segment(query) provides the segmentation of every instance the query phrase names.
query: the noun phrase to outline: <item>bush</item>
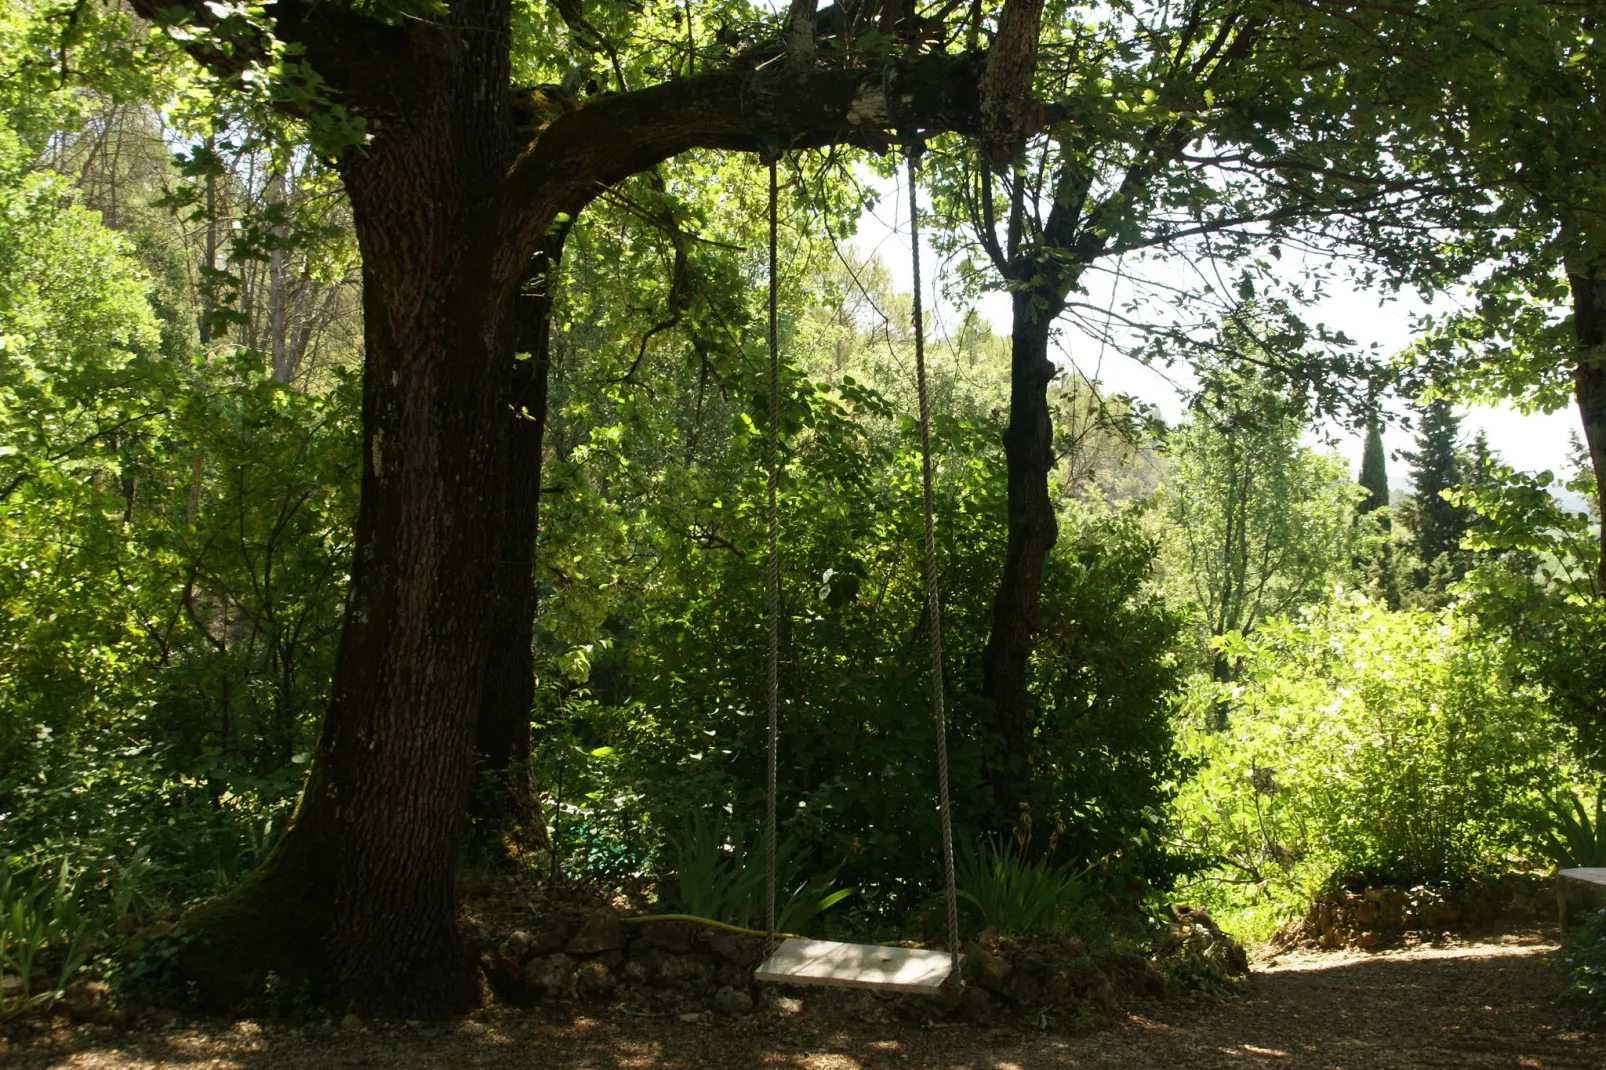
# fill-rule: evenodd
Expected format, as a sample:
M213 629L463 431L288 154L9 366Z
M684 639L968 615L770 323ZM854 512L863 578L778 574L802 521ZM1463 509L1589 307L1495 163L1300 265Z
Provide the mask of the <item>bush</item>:
M49 1005L61 996L69 979L86 960L80 946L87 926L78 916L78 894L68 862L62 861L54 867L39 866L24 870L7 866L0 870L0 1020ZM48 965L56 984L40 992L34 989L35 968ZM13 985L5 985L8 975Z
M1551 861L1561 868L1595 867L1606 866L1606 794L1606 790L1598 790L1592 811L1577 791L1568 790L1546 797L1547 810L1536 820L1541 844Z
M1244 659L1240 682L1226 689L1202 683L1195 691L1182 746L1200 770L1179 801L1187 843L1216 861L1217 870L1194 890L1219 911L1238 915L1237 925L1264 933L1301 906L1318 887L1338 875L1380 883L1466 882L1505 868L1511 857L1531 850L1531 815L1565 763L1564 741L1533 690L1515 686L1505 674L1498 640L1472 629L1454 613L1391 612L1356 596L1311 609L1296 620L1269 623L1252 642L1229 638L1230 654ZM1230 712L1226 727L1215 731L1211 720L1224 699Z
M959 897L978 915L978 929L992 928L1004 936L1020 936L1041 931L1068 932L1089 929L1096 916L1088 892L1075 863L1067 862L1055 865L1045 858L1030 860L1012 843L1000 848L995 839L961 845L956 856L956 879Z
M817 429L783 482L783 594L780 816L805 872L837 866L868 926L901 925L926 908L941 879L940 836L922 575L919 460L911 427L884 442L870 435L857 450L830 441L859 434L835 425ZM1080 863L1116 856L1123 876L1168 886L1173 862L1157 844L1176 769L1168 714L1178 675L1173 655L1180 619L1145 587L1156 551L1134 519L1109 507L1091 504L1068 511L1045 573L1037 655L1034 660L1033 851ZM721 535L738 550L688 548L648 597L624 603L608 621L583 673L586 697L551 695L579 750L590 755L585 793L605 800L627 792L642 802L641 820L664 833L704 806L729 807L736 821L752 827L763 812L765 759L765 557L752 516ZM942 418L937 424L939 534L943 592L950 769L954 824L961 838L1015 823L998 809L986 777L996 749L977 656L986 644L1004 541L1005 488L995 428ZM762 469L754 465L730 500L763 500Z
M1597 910L1582 916L1578 924L1567 933L1559 961L1566 976L1566 995L1580 1003L1591 1021L1606 1021L1606 910Z
M764 844L749 848L741 829L706 811L689 815L679 836L669 842L675 870L667 903L680 912L744 927L761 928L766 920L767 866ZM776 843L776 932L798 934L823 912L852 894L853 889L832 889L837 871L811 876L802 875L797 859L795 842L789 838Z

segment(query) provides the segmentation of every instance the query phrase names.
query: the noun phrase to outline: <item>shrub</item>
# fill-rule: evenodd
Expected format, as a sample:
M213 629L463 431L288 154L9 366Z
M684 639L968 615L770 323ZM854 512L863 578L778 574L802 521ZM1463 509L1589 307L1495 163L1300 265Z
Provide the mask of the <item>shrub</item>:
M1297 619L1269 623L1254 641L1227 638L1231 655L1243 658L1243 673L1235 686L1198 686L1182 744L1200 771L1182 794L1180 808L1187 842L1216 861L1217 869L1195 892L1260 932L1270 928L1337 874L1379 882L1468 881L1508 866L1508 857L1529 849L1532 811L1565 762L1562 736L1531 689L1515 686L1505 674L1497 639L1475 631L1452 612L1391 612L1356 596L1311 609ZM1223 700L1230 712L1225 727L1215 730L1211 721Z
M1546 797L1546 808L1538 818L1539 839L1549 858L1560 868L1593 867L1606 866L1606 791L1597 792L1592 814L1577 791L1568 790Z
M1566 976L1566 994L1581 1004L1587 1016L1594 1021L1606 1020L1606 910L1597 910L1582 916L1578 924L1567 933L1558 961Z
M1095 915L1088 893L1073 861L1055 865L1045 858L1029 859L1011 843L1001 848L995 839L986 839L977 844L962 844L955 858L958 893L978 917L978 928L990 928L1005 936L1019 936L1038 931L1065 932L1090 929Z
M870 927L901 925L926 907L942 870L925 624L918 454L911 428L883 439L846 430L821 424L798 454L782 488L783 620L779 770L781 823L806 870L839 865ZM1044 576L1037 652L1033 660L1032 850L1078 864L1121 853L1116 869L1152 885L1169 885L1173 862L1156 844L1177 772L1168 712L1179 680L1173 652L1181 621L1147 586L1156 549L1132 517L1096 502L1067 509ZM574 692L550 699L583 753L613 757L588 760L585 791L607 799L627 790L643 802L636 825L674 831L688 812L715 804L751 828L764 808L765 557L755 514L735 513L723 537L741 552L690 548L650 594L619 606L586 668L584 714ZM1017 814L1001 815L987 777L997 750L978 657L987 642L1005 537L1005 487L994 427L940 418L935 430L953 824L962 836L1013 825ZM763 500L762 470L754 465L727 497L735 502Z
M54 867L40 866L24 869L7 866L0 874L0 1020L54 1003L61 995L68 981L86 959L80 947L87 925L78 917L77 892L68 863L64 860ZM52 965L55 985L42 991L34 990L35 967ZM2 985L7 975L15 979L14 987Z
M761 928L766 918L767 871L765 845L748 848L742 829L704 810L688 815L679 837L672 838L669 845L675 871L668 902L678 911L742 927ZM852 894L853 889L832 889L837 871L811 876L803 875L796 856L796 842L785 838L776 844L776 930L781 933L798 933L808 926L818 915Z

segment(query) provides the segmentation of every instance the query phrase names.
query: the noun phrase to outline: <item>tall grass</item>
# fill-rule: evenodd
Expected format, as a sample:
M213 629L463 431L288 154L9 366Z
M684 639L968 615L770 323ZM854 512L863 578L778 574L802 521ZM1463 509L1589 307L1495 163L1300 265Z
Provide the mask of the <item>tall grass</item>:
M1592 813L1576 790L1548 798L1548 810L1540 832L1540 839L1551 858L1560 868L1606 867L1606 793L1605 789L1597 793Z
M977 844L962 845L955 859L958 895L972 907L982 927L994 929L1001 935L1016 936L1042 931L1071 932L1088 928L1095 909L1073 861L1054 866L1046 859L1029 860L1012 845L1001 847L991 838Z
M49 1005L61 997L69 980L84 963L83 939L87 923L79 917L77 890L70 865L64 858L52 873L50 866L16 867L8 862L0 873L0 1020ZM35 971L47 961L53 961L53 986L36 989Z
M681 912L743 927L762 928L765 918L766 869L764 845L748 847L741 827L727 822L707 811L689 814L679 836L669 839L670 856L676 871L669 901ZM853 889L832 889L837 870L811 877L802 875L794 841L790 837L776 844L777 931L798 933L824 911L852 894Z

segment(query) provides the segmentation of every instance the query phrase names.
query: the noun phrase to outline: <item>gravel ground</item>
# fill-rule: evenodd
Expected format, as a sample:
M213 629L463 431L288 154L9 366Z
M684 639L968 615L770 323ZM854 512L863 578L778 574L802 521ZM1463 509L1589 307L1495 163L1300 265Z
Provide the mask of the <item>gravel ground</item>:
M950 1070L1032 1070L1049 1067L1352 1070L1512 1067L1599 1070L1606 1066L1606 1036L1569 1027L1569 1009L1557 1003L1559 977L1545 961L1556 945L1548 935L1531 933L1376 954L1302 952L1266 959L1232 997L1207 1005L1151 1004L1108 1028L1081 1035L1063 1032L1051 1021L1042 1029L821 1017L813 1006L786 1018L772 1012L743 1019L644 1018L618 1012L489 1009L453 1026L369 1024L358 1030L327 1023L296 1027L248 1022L181 1024L124 1031L79 1027L12 1041L0 1050L0 1065L26 1070L46 1067L121 1070L273 1070L366 1067L442 1070L552 1068L559 1070L723 1068L798 1068L808 1070L925 1066Z

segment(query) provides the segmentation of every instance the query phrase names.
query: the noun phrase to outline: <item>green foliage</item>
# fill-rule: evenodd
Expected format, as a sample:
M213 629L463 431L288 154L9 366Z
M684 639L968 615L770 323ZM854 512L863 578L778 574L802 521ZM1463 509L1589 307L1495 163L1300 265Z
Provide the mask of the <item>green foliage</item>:
M68 863L64 858L54 867L42 864L24 869L7 864L0 866L0 980L13 983L0 989L0 1021L54 1003L86 959L81 947L88 922L78 917L78 887ZM49 967L55 984L43 990L35 990L36 967Z
M219 338L204 352L196 341L182 227L140 203L165 176L167 149L136 107L96 109L87 94L72 114L96 130L52 159L73 177L42 167L0 129L0 607L0 862L31 867L45 857L71 857L88 913L101 925L117 913L155 914L225 888L261 859L288 817L326 692L343 604L357 461L358 383L325 365L317 392L294 391L270 376L264 352Z
M1566 994L1580 1005L1592 1021L1606 1020L1606 910L1598 910L1581 915L1578 923L1567 932L1558 960L1566 978Z
M1540 821L1539 838L1551 861L1561 868L1606 867L1606 792L1597 791L1593 811L1587 808L1583 797L1576 790L1564 790L1547 796L1545 810Z
M675 870L670 901L678 912L748 928L764 928L767 886L766 848L762 841L749 849L740 826L727 822L715 810L689 813L679 835L669 840L669 855ZM812 876L802 874L793 838L785 838L776 843L776 931L782 933L802 933L822 913L854 893L852 889L834 889L836 870Z
M1485 629L1503 638L1507 669L1513 679L1544 694L1556 717L1572 731L1576 756L1596 772L1606 771L1606 721L1600 717L1600 697L1606 687L1606 607L1597 588L1598 536L1589 516L1563 509L1552 490L1558 480L1549 472L1520 474L1507 467L1495 467L1482 485L1461 490L1456 498L1478 516L1465 545L1479 557L1468 579L1468 608ZM1595 479L1583 459L1566 487L1592 501Z
M1230 633L1250 634L1266 619L1288 614L1329 597L1333 588L1350 577L1357 534L1352 518L1359 491L1338 458L1312 450L1301 441L1308 425L1308 411L1302 398L1277 376L1217 368L1207 380L1193 414L1174 438L1170 476L1163 490L1167 576L1195 606L1201 646ZM1230 654L1215 649L1215 674L1222 679L1231 674Z
M1095 926L1097 914L1084 878L1087 869L1073 860L1056 864L1046 857L1030 858L1012 841L1001 847L995 839L961 842L954 858L959 897L974 910L977 930L990 928L1005 936L1020 936L1043 931L1067 933L1091 931Z
M1380 424L1375 419L1367 422L1361 467L1357 482L1367 492L1357 507L1358 512L1365 513L1388 507L1391 502L1386 463L1386 454L1383 443Z
M1256 639L1227 638L1229 652L1244 659L1241 680L1231 687L1200 686L1181 743L1199 769L1179 800L1186 843L1217 862L1217 872L1196 887L1218 914L1242 918L1241 924L1264 933L1301 908L1312 892L1336 876L1382 883L1463 882L1497 872L1529 848L1532 811L1566 765L1560 734L1537 691L1516 685L1504 671L1503 643L1453 613L1391 612L1355 596L1265 626ZM1224 729L1212 727L1220 701L1231 709Z

